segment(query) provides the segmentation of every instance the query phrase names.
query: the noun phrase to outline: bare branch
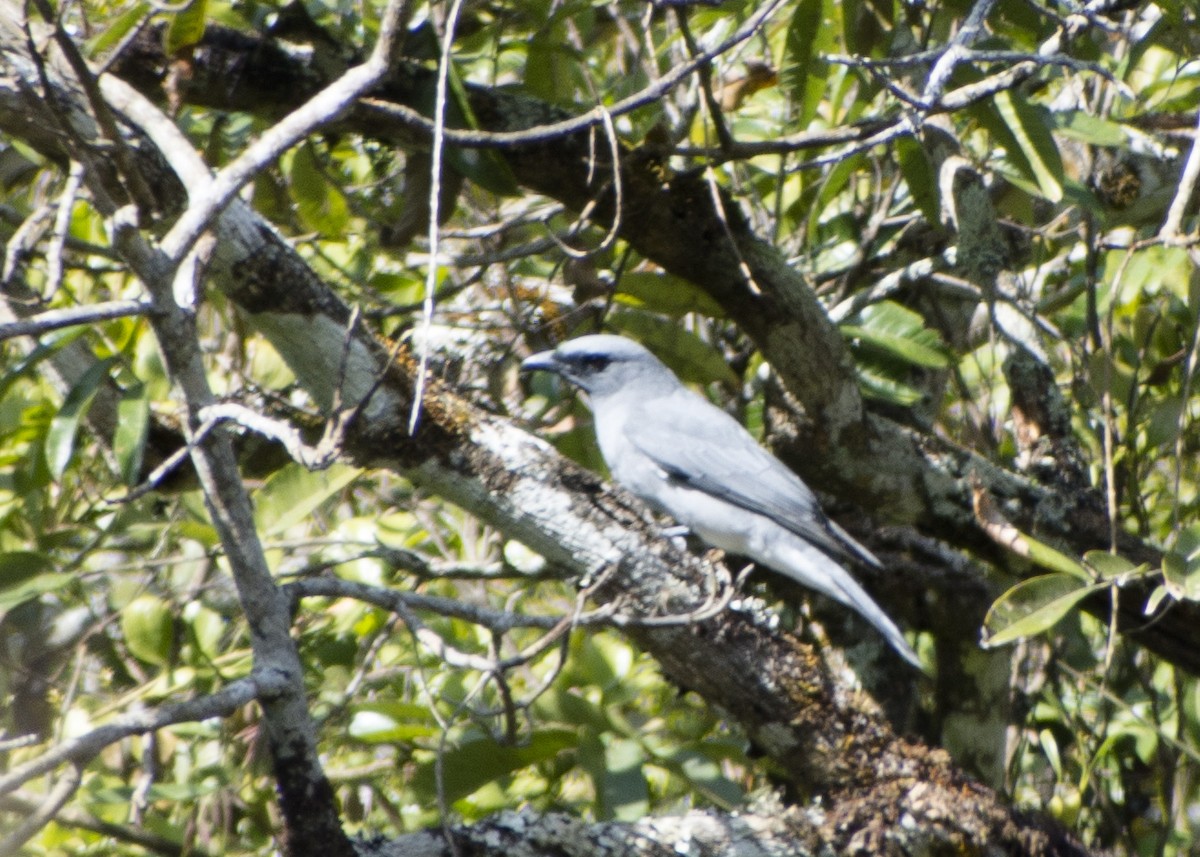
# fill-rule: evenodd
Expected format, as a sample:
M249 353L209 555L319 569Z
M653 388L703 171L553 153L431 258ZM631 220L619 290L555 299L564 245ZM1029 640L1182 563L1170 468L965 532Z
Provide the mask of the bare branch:
M384 14L379 38L371 55L366 62L353 68L268 130L201 188L192 193L189 206L161 242L162 250L172 264L178 265L217 213L223 210L246 183L283 153L318 128L336 119L350 109L359 96L376 85L389 70L396 38L408 16L409 0L390 0Z
M12 832L0 840L0 853L12 854L30 838L53 819L78 788L82 777L81 765L75 764L68 767L42 801L28 816L24 818Z
M91 324L101 321L119 318L144 316L153 311L150 302L131 300L98 303L85 306L49 310L34 316L18 321L0 324L0 341L20 336L38 336L51 331L67 327Z
M198 722L209 718L226 716L265 693L274 692L274 683L264 683L265 677L238 679L213 694L178 703L172 703L156 708L128 713L82 735L65 741L47 752L0 775L0 795L11 792L32 779L47 773L66 763L84 766L105 748L125 738L185 722Z
M1198 114L1197 129L1174 196L1163 224L1157 236L1164 241L1173 241L1181 238L1180 231L1184 215L1194 192L1197 181L1200 176L1200 114Z

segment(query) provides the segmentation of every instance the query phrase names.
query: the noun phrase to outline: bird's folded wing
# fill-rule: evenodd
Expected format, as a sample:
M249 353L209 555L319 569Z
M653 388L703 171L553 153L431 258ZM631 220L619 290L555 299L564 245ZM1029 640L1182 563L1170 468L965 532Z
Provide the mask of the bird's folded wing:
M671 420L668 413L647 414L647 421L630 421L639 428L630 434L629 441L660 467L671 479L750 511L766 516L831 555L879 566L878 559L825 518L813 493L794 473L758 445L741 426L724 412L706 409L703 420Z

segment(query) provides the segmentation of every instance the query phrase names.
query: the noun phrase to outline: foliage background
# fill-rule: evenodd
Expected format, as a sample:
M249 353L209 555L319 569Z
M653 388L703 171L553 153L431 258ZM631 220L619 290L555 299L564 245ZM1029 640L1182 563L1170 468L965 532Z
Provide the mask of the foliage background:
M735 204L726 217L745 222L807 282L842 333L871 410L1049 484L1085 481L1103 500L1115 553L1124 535L1169 551L1161 562L1051 549L1026 531L1013 551L961 544L897 509L855 514L857 496L832 496L828 507L890 560L899 577L873 585L913 630L932 676L897 676L895 665L864 677L899 727L937 745L1020 807L1052 815L1087 844L1131 854L1193 854L1200 688L1191 672L1116 634L1107 616L1080 611L1083 597L1137 581L1151 587L1155 614L1196 598L1197 505L1195 369L1198 322L1195 207L1186 171L1200 97L1195 8L1179 2L1062 4L783 0L748 38L612 123L632 182L664 183L693 172ZM428 596L419 618L349 598L306 599L293 624L323 760L348 828L391 835L520 806L623 821L700 806L729 810L768 800L779 783L739 730L695 694L681 694L619 629L582 628L497 676L478 665L518 655L577 605L577 584L519 543L394 473L339 464L314 472L248 440L241 453L269 565L281 583L329 576ZM502 148L446 148L436 267L431 273L429 149L335 125L310 136L256 175L248 199L375 331L431 351L430 372L488 411L541 429L564 454L601 471L584 406L549 378L517 379L520 356L598 327L639 339L773 446L787 442L798 410L725 303L644 255L637 237L611 234L611 209L583 218L573 203L517 180ZM210 514L186 474L130 498L147 476L155 426L180 424L179 396L142 314L7 340L0 392L0 688L6 766L21 763L117 714L216 691L251 668L249 633ZM739 1L676 8L631 2L499 0L453 8L413 4L404 56L434 69L449 15L457 15L446 122L476 128L467 87L527 97L572 115L642 92L701 50L714 48L765 6ZM269 853L279 821L256 705L221 718L184 723L109 745L84 771L71 803L24 845L26 853ZM92 2L56 10L91 63L128 58L129 38L143 24L174 60L160 93L176 123L214 169L227 163L283 111L221 109L188 81L203 36L223 27L288 43L311 69L340 68L378 38L378 5L194 2L181 9ZM112 228L70 168L7 130L0 142L6 298L41 311L143 297L143 287L112 247ZM318 410L274 348L216 291L205 291L198 315L205 370L218 396L313 428ZM815 639L856 640L853 619L754 577L748 588ZM1014 358L1049 372L1064 411L1040 421L1014 408ZM975 630L995 597L987 633L1021 642L985 655L930 618L960 611ZM100 444L84 420L104 381L120 389L117 434ZM69 345L83 344L95 363L65 387L46 367ZM34 783L1 799L0 828L28 813L45 789ZM959 237L969 216L991 223L990 257L979 262ZM473 620L484 609L543 619L499 632ZM763 89L733 91L750 61L779 70ZM949 44L972 49L937 88L933 70ZM957 181L982 191L982 212L951 211ZM965 590L944 584L958 573L971 579L971 603L946 603ZM985 23L973 45L963 41L964 20L981 13ZM979 84L979 95L949 108L941 96ZM996 90L988 85L1025 62L1034 70ZM433 654L420 633L435 633L456 657ZM428 282L436 286L432 321L421 316Z

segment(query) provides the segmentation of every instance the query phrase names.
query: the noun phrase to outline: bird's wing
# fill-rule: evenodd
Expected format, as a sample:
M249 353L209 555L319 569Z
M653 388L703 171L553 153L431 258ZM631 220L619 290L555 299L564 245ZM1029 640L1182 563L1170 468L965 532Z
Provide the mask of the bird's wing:
M627 423L628 440L673 480L769 518L829 554L879 567L879 560L823 515L814 493L793 472L756 443L746 430L731 416L688 391L644 404Z

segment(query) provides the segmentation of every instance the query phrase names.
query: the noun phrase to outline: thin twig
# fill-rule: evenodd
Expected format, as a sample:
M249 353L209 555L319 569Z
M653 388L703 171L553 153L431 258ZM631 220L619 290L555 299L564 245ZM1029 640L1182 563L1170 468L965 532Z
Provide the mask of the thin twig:
M499 132L453 129L444 129L443 134L444 142L468 148L510 148L548 141L578 133L603 123L605 109L613 117L620 116L657 101L661 96L698 69L701 65L726 52L752 36L784 0L771 0L758 7L754 14L733 34L719 44L671 70L646 88L603 109L597 107L579 116L519 131ZM373 97L366 97L359 102L364 108L432 134L435 123L414 109Z
M422 332L420 351L408 428L409 435L414 436L419 419L427 379L431 332L435 307L434 300L437 279L440 226L439 221L442 167L444 151L445 115L453 39L458 16L462 6L462 0L451 0L446 18L437 73L428 203L429 213L429 261L427 265L422 313Z
M1200 113L1197 115L1197 131L1181 175L1180 181L1164 222L1157 236L1165 241L1179 238L1183 219L1189 202L1193 194L1200 172Z
M408 15L410 0L390 0L382 18L379 38L370 56L365 62L346 71L339 79L322 90L265 132L191 197L188 207L162 241L161 248L173 265L178 265L218 213L222 211L247 183L283 153L320 127L338 118L351 108L358 97L376 85L389 71L397 37ZM106 90L105 95L112 103L113 95ZM108 78L107 74L101 81L102 85Z
M198 722L209 718L226 716L256 698L267 689L263 682L268 675L239 679L212 694L143 711L128 713L82 735L68 739L45 753L0 775L0 794L7 794L32 779L48 772L67 762L84 765L107 747L125 738L184 722Z
M52 821L62 807L71 797L79 787L82 777L82 769L77 763L67 768L44 799L41 805L23 819L13 831L0 840L0 854L13 854L27 841L43 827Z
M54 297L63 280L63 253L76 200L84 178L84 168L81 162L71 161L66 183L59 200L53 228L46 252L47 272L47 284L43 294L45 301Z

